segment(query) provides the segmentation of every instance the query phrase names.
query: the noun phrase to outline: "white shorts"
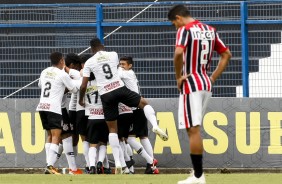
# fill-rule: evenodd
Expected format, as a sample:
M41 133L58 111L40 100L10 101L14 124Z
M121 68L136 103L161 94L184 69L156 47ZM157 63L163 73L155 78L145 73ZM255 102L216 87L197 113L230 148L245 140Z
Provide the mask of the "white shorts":
M202 125L202 121L207 105L212 94L211 92L207 91L198 91L188 94L180 94L179 100L178 119L179 129L185 129L199 125Z

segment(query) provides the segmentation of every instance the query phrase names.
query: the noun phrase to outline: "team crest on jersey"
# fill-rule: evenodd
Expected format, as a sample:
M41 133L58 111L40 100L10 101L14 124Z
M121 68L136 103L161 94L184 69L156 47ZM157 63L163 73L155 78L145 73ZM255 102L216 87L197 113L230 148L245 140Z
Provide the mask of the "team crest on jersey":
M55 78L57 74L54 72L48 72L47 70L45 77L45 78L54 79Z
M100 55L102 56L97 57L97 62L109 61L109 57L105 55Z

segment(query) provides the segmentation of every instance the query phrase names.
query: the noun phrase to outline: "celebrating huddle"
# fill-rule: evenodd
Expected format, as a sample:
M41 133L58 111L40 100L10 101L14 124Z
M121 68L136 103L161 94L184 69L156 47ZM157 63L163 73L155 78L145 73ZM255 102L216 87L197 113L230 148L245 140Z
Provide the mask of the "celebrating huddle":
M134 173L134 161L132 158L132 148L147 161L147 165L145 174L158 174L159 170L156 166L158 162L153 155L153 150L148 137L147 119L152 125L152 131L158 135L162 140L166 141L168 137L165 132L158 127L154 109L148 103L140 94L138 81L132 68L133 62L132 57L123 57L119 59L117 53L104 51L104 46L97 37L90 41L91 49L94 55L79 57L74 54L68 54L65 59L60 52L54 52L50 56L52 66L42 71L39 82L39 87L41 87L41 96L37 111L39 111L43 127L47 131L48 137L45 145L47 166L45 172L47 174L60 174L54 166L63 149L66 155L71 174L81 174L82 172L76 165L75 158L77 151L78 134L83 142L83 153L85 157L86 165L85 171L91 174L111 173L106 153L107 147L107 142L111 146L113 154L116 174L125 174ZM71 98L68 113L63 102L67 92L71 92ZM140 142L136 141L136 137L140 138ZM80 62L85 64L78 65Z

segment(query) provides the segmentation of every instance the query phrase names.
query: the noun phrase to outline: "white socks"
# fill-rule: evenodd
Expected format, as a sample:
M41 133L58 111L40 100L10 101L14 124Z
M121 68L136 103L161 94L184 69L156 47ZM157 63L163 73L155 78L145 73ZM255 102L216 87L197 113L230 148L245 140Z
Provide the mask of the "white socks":
M133 156L133 152L131 147L127 142L126 147L126 149L129 156L132 157Z
M140 141L142 145L150 157L154 158L152 145L151 144L148 138L143 138L145 139L140 139Z
M64 151L68 162L69 167L72 171L76 171L77 170L76 161L75 163L75 158L73 150L72 136L69 137L62 140L63 144Z
M158 126L157 121L155 114L155 112L153 108L151 107L153 106L147 105L143 108L144 112L144 113L147 119L151 124L153 127L157 127Z
M105 158L103 164L104 167L106 168L110 168L108 158L106 153Z
M57 160L60 158L64 149L63 148L63 144L59 143L59 147L57 156Z
M99 162L103 162L105 159L107 152L106 154L107 148L105 145L100 145L99 147L99 151L98 162L101 161Z
M152 164L153 162L153 158L148 155L148 154L143 147L139 142L137 142L135 137L129 137L127 141L133 149L147 161L147 163Z
M119 141L117 133L109 133L109 143L112 148L113 155L115 162L116 167L121 167L120 156L120 152L119 154L120 148Z
M87 168L88 167L89 167L90 162L89 159L89 154L88 156L89 150L89 143L86 141L84 141L82 142L83 146L83 154L85 158Z
M57 144L55 144L51 143L50 146L48 154L47 162L47 166L50 166L51 164L53 167L57 159L57 155L59 147Z
M49 150L50 148L51 143L45 143L45 147L46 157L46 163L48 163Z
M131 159L127 152L127 148L125 142L126 141L122 141L121 143L120 141L120 145L123 152L125 161L130 161Z
M94 147L90 147L89 150L89 159L90 163L89 167L93 166L96 167L96 161L97 149Z

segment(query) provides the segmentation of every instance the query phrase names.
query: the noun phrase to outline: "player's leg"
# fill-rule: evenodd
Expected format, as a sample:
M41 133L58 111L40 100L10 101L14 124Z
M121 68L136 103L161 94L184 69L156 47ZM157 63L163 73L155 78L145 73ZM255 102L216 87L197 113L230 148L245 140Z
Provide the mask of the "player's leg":
M87 142L89 142L89 153L87 154L89 157L89 174L96 174L96 167L97 149L99 145L98 144L99 140L98 142L99 125L99 121L101 121L102 120L90 119L89 119L87 124L87 128L86 137Z
M186 102L185 107L186 105L186 109L190 109L190 111L185 112L184 115L185 117L189 123L189 127L187 127L187 131L189 139L190 147L190 156L192 161L193 169L192 175L185 180L177 182L180 184L192 183L196 182L205 184L205 177L203 173L203 162L202 164L203 156L203 143L200 130L201 130L202 121L204 112L211 95L211 93L206 91L199 91L190 94L184 95L184 99Z
M155 166L157 165L157 160L153 159L155 158L150 157L141 144L141 143L138 142L135 137L133 137L130 135L127 140L128 144L141 156L146 160L148 167L149 165L148 170L146 168L145 174L158 174L159 172L160 171L156 170Z
M116 94L119 95L119 100L124 104L130 107L137 107L143 109L146 117L153 127L153 132L157 134L161 139L165 141L168 140L168 136L167 135L164 131L160 129L157 123L157 119L156 118L154 109L150 106L146 100L137 93L128 89L129 88L123 87L118 89L119 93Z
M72 132L73 142L73 147L75 158L77 155L77 147L79 140L79 135L77 129L76 114L76 110L69 110L69 114L68 112L69 116L70 122L73 128Z
M51 112L44 112L44 115L48 123L47 126L49 130L50 128L51 137L51 141L48 153L47 164L46 171L47 171L51 174L60 174L56 168L54 168L55 161L56 163L59 146L58 146L61 140L62 125L61 124L62 119L62 115Z
M118 130L117 125L117 118L119 113L118 110L118 98L120 97L114 94L116 90L112 91L112 92L101 95L101 99L103 106L104 115L107 125L109 132L109 143L111 147L113 152L113 156L115 161L115 168L116 166L115 173L117 174L121 174L122 170L121 162L119 156L120 158L120 152L119 154L120 148L119 141L117 133Z
M117 120L113 120L115 121L107 121L106 120L109 131L109 143L112 149L113 153L113 158L114 156L116 170L115 173L117 174L121 174L122 170L122 167L120 159L120 148L119 141L117 133Z
M153 158L154 158L152 145L151 144L148 138L148 125L146 117L143 110L141 109L137 109L133 111L135 121L138 121L138 124L136 124L133 126L137 129L136 132L136 137L138 137L140 138L140 142L148 154Z
M119 115L118 118L117 123L118 121L118 131L119 143L121 148L121 152L120 154L122 158L121 159L122 166L123 168L123 172L124 174L128 174L130 173L129 169L133 164L133 162L131 162L131 159L127 153L126 149L125 148L125 138L128 138L129 130L133 115L131 108L130 111L127 113L121 112L121 109L120 112L123 113Z
M130 174L134 174L135 172L134 171L134 167L135 161L133 159L133 151L131 147L127 142L127 138L125 142L126 144L125 143L126 150L131 160L132 164L131 168L130 166L129 168Z
M112 171L110 167L109 162L107 155L106 153L105 158L103 162L104 172L106 174L112 174Z
M104 168L103 163L105 159L107 152L106 154L107 150L107 144L105 142L101 142L99 143L100 147L99 145L98 159L97 166L96 164L97 170L97 174L104 174ZM107 138L108 140L108 135Z
M48 112L43 111L39 111L39 113L43 129L46 130L47 134L47 137L45 145L46 159L46 166L47 164L48 156L51 143L52 139L51 133L48 122L47 113ZM48 170L46 173L45 171L45 174L49 174Z
M47 137L45 145L46 159L46 163L47 165L47 160L48 156L51 143L52 139L51 135L51 131L50 130L46 130L47 134Z
M83 147L83 154L85 159L86 165L86 171L88 167L89 168L90 163L89 162L89 154L88 156L89 150L89 142L86 141L85 138L87 130L87 126L88 118L89 117L85 116L85 110L80 110L76 112L76 113L77 131L81 139Z
M69 168L69 174L74 174L74 175L78 174L82 174L82 172L81 170L77 168L74 151L73 144L73 125L70 120L68 112L66 108L62 108L63 127L62 133L61 136L63 147L68 164Z
M57 160L57 155L59 150L59 146L61 131L63 130L59 129L52 129L51 127L51 134L52 138L48 154L47 163L47 170L48 170L50 174L55 174L59 175L60 174L56 168L55 169L54 165Z
M152 125L153 126L152 131L158 135L162 140L167 141L168 139L168 135L161 129L159 127L157 123L157 118L156 120L155 112L151 105L149 105L147 101L142 97L139 103L138 107L144 110L144 113L146 117L148 120Z

